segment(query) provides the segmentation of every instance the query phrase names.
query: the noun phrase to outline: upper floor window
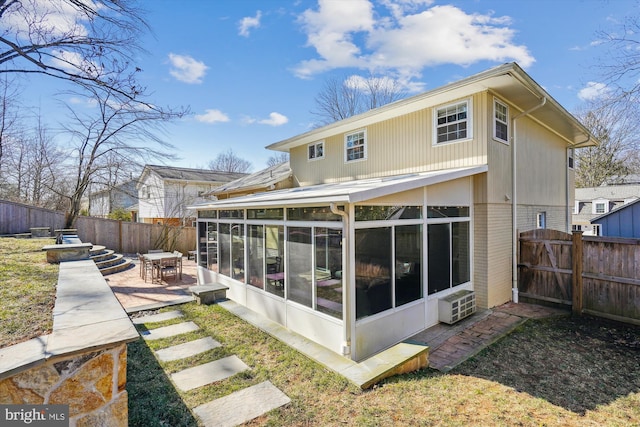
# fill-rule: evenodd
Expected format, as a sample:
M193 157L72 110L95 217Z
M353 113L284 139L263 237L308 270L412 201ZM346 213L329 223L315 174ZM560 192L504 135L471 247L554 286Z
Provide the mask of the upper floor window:
M458 103L440 107L434 110L435 122L435 139L436 144L449 142L471 138L472 134L471 129L471 120L470 101L466 100Z
M367 155L366 150L366 130L360 130L353 133L345 135L345 162L347 162L359 160L366 159Z
M570 169L574 169L574 161L575 149L571 148L570 147L567 151L567 160L568 168Z
M509 143L508 124L509 117L508 112L508 106L499 101L495 98L494 103L494 138L499 141L506 143Z
M598 214L602 214L606 213L606 203L604 202L595 202L594 205L594 213Z
M141 198L146 199L150 198L150 195L149 188L145 185L141 187Z
M311 160L324 158L324 141L320 141L320 142L313 143L308 145L308 160Z

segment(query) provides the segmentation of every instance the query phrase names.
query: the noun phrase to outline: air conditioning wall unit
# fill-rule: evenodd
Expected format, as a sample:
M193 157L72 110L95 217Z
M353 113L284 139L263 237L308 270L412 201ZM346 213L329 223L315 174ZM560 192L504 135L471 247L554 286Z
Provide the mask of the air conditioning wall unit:
M439 321L448 324L452 324L475 313L476 307L475 292L468 290L461 290L438 300L438 307Z

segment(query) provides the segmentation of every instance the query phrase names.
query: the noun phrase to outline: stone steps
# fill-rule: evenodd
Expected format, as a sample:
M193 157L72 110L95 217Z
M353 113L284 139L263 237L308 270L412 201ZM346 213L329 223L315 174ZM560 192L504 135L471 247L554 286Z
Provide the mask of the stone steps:
M96 265L103 276L123 271L130 268L134 265L131 260L125 259L123 255L114 253L115 251L108 249L104 246L100 245L93 245L89 253L90 258L96 263Z
M202 426L229 427L245 423L270 411L290 403L291 399L269 381L265 381L198 406L192 409ZM184 392L198 388L230 377L236 374L251 369L238 356L233 355L184 369L169 376L177 388ZM184 359L221 346L221 344L209 336L155 351L155 355L162 362ZM148 340L166 338L200 329L194 322L183 322L177 324L148 330L142 333L143 339ZM164 321L181 317L182 313L177 310L156 314L132 319L135 324L144 324Z

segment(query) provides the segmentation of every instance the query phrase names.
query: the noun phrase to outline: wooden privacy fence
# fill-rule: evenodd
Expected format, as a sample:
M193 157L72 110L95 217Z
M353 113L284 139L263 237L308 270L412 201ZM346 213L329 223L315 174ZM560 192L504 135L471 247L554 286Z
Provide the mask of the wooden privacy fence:
M192 227L181 227L153 224L138 223L91 217L79 216L74 226L77 230L78 235L82 241L102 245L119 253L130 254L146 252L150 249L161 248L167 250L177 250L185 254L191 250L195 250L196 242L196 230ZM50 210L17 203L0 200L0 234L13 234L29 232L31 227L49 227L51 232L64 227L65 221L65 216L64 212Z
M519 295L529 299L571 305L574 313L585 313L610 319L640 325L640 244L640 239L615 238L584 236L579 232L569 234L554 230L541 229L520 233L519 244L518 281Z

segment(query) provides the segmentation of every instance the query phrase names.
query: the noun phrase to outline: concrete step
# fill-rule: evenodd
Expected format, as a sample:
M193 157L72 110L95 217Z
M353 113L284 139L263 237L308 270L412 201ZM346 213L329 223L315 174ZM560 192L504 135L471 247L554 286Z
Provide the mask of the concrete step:
M141 332L141 336L146 340L153 340L165 338L190 332L195 331L199 329L198 325L193 322L189 321L190 322L185 322L168 326L162 327Z
M141 324L159 322L181 317L184 316L182 312L178 310L173 310L175 311L164 312L156 314L143 316L134 318L132 318L132 323L137 324Z
M121 259L119 264L113 265L108 267L100 268L99 269L103 276L104 276L122 271L135 267L134 263L130 260L126 259Z
M287 404L291 402L290 398L270 382L265 380L265 382L237 391L231 394L196 407L192 410L200 420L203 425L209 427L231 427L243 424L267 412Z
M171 378L177 387L183 391L188 391L218 381L222 380L241 372L250 368L236 356L232 355L215 361L203 364L171 374Z
M90 250L90 259L94 260L96 263L110 259L115 253L115 251L111 250L106 250L106 249L100 252L91 252Z
M178 345L159 350L155 352L158 359L165 362L187 358L221 346L219 342L210 337L203 338Z
M106 250L106 247L101 245L93 245L93 246L90 250L90 256L93 255L97 255L101 253Z
M123 255L119 254L112 253L108 255L103 256L102 254L98 260L92 258L98 268L106 268L121 263L123 259Z

